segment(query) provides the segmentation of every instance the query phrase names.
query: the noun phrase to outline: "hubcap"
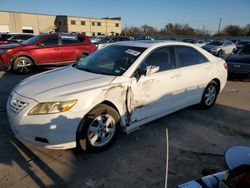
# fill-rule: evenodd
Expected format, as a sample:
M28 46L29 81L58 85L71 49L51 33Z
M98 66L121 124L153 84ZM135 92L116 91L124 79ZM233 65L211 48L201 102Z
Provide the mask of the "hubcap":
M24 60L20 60L17 64L17 68L20 73L25 73L29 72L31 67L31 63L28 61Z
M214 102L216 95L216 87L214 85L210 85L207 89L205 95L205 103L208 107L209 106Z
M87 132L87 137L91 145L96 147L100 147L105 145L110 142L110 141L113 137L115 133L116 126L115 125L115 121L113 117L107 114L102 114L98 116L91 122Z

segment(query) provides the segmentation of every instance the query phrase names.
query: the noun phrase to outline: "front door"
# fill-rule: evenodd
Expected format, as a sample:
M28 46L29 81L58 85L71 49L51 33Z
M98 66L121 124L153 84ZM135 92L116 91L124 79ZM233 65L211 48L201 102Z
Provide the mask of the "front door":
M51 64L62 61L61 60L60 58L60 54L58 48L58 36L56 35L51 35L41 40L37 47L34 50L34 54L35 60L37 64Z
M176 65L172 47L162 47L152 52L142 63L140 68L143 70L147 67L159 67L158 71L149 75L142 75L138 80L135 78L131 78L131 81L128 92L128 104L130 111L130 123L142 120L154 116L173 111L178 105L178 93L180 90L179 80L180 78L180 74L179 70L175 68Z

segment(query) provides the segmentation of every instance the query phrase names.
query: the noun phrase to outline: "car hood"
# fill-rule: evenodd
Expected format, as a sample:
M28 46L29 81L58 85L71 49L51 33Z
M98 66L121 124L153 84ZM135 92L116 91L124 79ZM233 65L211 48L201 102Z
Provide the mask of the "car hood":
M236 54L232 54L230 55L226 58L226 62L235 62L242 63L246 63L250 64L250 54L244 55Z
M80 70L77 69L71 66L67 66L69 67L60 68L52 71L48 71L28 78L20 82L13 90L20 95L33 99L39 102L53 100L56 98L60 99L60 97L65 98L70 95L75 95L86 90L94 89L105 86L111 82L116 76L111 76L96 74Z
M19 43L12 43L10 44L6 44L0 45L0 49L8 49L15 48L21 46L21 44Z

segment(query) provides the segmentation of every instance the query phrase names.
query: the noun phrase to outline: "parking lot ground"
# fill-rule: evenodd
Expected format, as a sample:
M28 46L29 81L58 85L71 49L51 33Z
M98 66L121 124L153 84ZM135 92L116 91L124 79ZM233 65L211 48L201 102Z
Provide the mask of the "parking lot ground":
M236 145L250 145L250 82L246 80L238 80L228 81L225 88L218 98L216 105L211 110L201 110L191 107L169 115L147 124L143 128L128 135L121 135L113 147L104 152L95 154L85 153L76 149L68 150L49 150L26 145L15 139L10 129L7 119L5 109L5 104L8 96L13 87L21 80L28 76L15 75L0 70L0 166L0 187L102 187L131 187L146 187L155 188L164 187L165 176L166 148L165 131L168 127L170 145L168 187L171 188L177 185L210 173L222 171L226 169L223 156L224 152L229 146Z

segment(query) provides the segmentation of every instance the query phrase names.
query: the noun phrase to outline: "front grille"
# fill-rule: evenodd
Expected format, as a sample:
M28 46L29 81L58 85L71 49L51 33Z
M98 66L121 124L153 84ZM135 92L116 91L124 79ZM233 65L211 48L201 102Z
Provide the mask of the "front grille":
M18 113L25 108L28 104L27 102L22 101L18 99L13 98L13 96L10 96L10 108L14 113Z

